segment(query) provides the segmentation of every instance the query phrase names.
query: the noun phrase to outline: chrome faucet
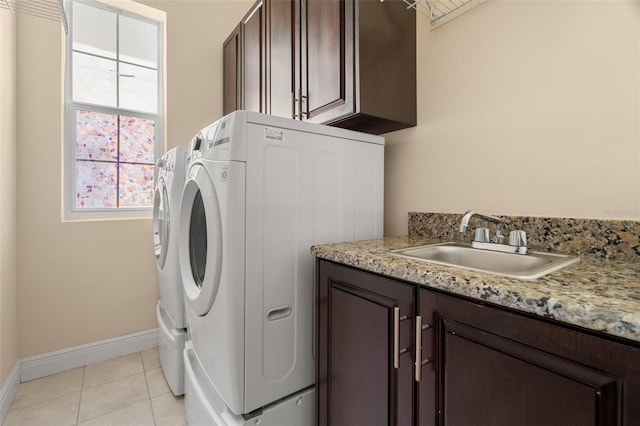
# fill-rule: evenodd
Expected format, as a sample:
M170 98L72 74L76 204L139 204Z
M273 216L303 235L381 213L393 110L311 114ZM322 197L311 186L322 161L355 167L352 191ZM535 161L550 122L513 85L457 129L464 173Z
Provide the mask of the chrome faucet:
M498 229L501 230L503 222L503 220L495 216L481 214L475 211L469 210L464 215L462 219L459 231L463 233L467 230L469 222L472 217L476 216L487 221L492 222L498 224Z
M489 230L485 228L477 228L475 234L471 247L473 248L523 254L527 254L526 232L519 230L511 231L509 237L509 245L503 244L504 237L503 232L503 220L495 216L483 214L470 210L463 215L459 231L465 233L469 225L471 218L475 216L489 222L496 223L497 227L494 243L489 242Z

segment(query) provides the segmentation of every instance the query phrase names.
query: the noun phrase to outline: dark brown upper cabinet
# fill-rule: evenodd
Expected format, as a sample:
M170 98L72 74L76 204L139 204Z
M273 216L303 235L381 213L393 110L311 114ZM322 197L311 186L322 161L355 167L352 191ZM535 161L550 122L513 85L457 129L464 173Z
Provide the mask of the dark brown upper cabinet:
M407 9L403 0L387 0L383 2L364 0L263 0L255 4L248 16L256 20L255 11L259 10L264 28L259 60L257 48L243 54L244 77L260 76L264 85L259 87L248 80L239 81L246 101L252 96L264 99L261 104L245 104L240 107L270 114L379 134L416 125L416 29L415 12ZM257 41L255 34L250 42L245 18L242 44L246 46ZM234 59L227 52L225 43L225 63ZM225 94L227 85L233 85L234 81L225 78Z

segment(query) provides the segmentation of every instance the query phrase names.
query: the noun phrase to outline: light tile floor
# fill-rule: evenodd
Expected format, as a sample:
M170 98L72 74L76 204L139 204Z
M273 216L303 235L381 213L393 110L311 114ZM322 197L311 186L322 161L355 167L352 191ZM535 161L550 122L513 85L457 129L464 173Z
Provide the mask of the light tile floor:
M183 397L176 397L171 393L160 367L157 348L146 351L90 365L20 384L17 392L2 426L14 426L18 425L31 426L108 426L123 425L140 426L182 426L186 424Z

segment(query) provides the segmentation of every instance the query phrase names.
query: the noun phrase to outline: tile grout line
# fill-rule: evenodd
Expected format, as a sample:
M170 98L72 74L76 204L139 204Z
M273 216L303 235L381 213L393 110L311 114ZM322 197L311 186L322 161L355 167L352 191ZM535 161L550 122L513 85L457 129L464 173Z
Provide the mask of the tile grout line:
M78 426L79 420L79 415L82 401L82 397L84 388L84 384L86 371L86 366L82 366L82 377L79 396L78 406L76 412L76 420L74 425Z
M143 367L143 371L145 382L147 389L148 400L151 411L153 424L156 425L156 417L151 400L151 395L150 388L147 375L147 371L144 362L144 357L143 359L142 354L140 351L140 355L142 360Z
M41 400L33 402L30 402L26 405L16 408L14 403L15 397L11 404L7 413L15 411L19 411L29 409L31 409L35 406L47 403L53 400L64 397L69 396L75 393L69 390L63 390L56 394L50 394L50 396L45 397ZM65 370L65 371L48 376L42 377L37 379L29 380L25 382L19 383L18 389L23 388L23 386L29 383L44 379L51 376L55 376L61 374L67 373L75 369ZM84 376L84 367L78 367L74 369L83 368L83 378Z
M136 376L140 374L140 372L132 374L105 381L101 383L92 385L87 387L86 389L89 390L121 380L127 379ZM149 397L148 385L146 381L146 375L144 369L144 363L140 351L134 354L126 355L124 356L137 355L142 366L142 372L145 382L147 389L147 394ZM122 408L117 408L109 412L104 413L98 416L92 417L83 421L83 423L100 417L105 416L117 411ZM83 392L85 389L84 384L86 379L86 370L87 366L92 364L89 364L83 367L83 375L81 391L81 398ZM80 404L78 408L77 421L75 426L78 426L79 418ZM82 399L79 401L82 402Z

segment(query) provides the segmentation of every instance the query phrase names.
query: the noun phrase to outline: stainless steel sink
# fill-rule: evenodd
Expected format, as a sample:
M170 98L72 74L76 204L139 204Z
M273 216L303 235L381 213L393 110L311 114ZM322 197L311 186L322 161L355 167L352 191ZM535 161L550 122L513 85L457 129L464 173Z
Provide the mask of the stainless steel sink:
M536 279L565 267L579 260L577 256L537 252L530 251L525 255L472 248L468 245L459 243L448 242L436 244L392 250L390 254L442 265L490 273L497 275L526 280Z

